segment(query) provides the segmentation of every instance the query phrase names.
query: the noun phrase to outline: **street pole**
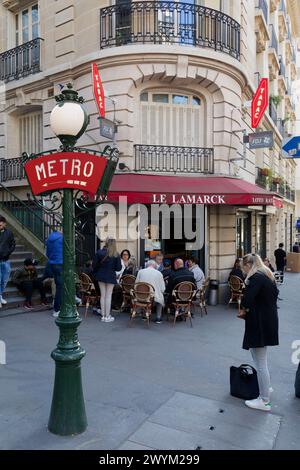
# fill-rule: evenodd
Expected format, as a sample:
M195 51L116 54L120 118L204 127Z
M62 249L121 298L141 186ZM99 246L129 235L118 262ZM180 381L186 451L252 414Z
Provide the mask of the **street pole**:
M55 362L55 379L52 403L48 427L49 431L55 434L62 435L67 435L78 434L84 432L87 426L87 421L82 387L81 368L81 359L85 356L85 352L81 347L78 338L77 330L81 322L81 319L78 314L75 303L75 215L73 193L73 189L64 189L63 194L63 283L62 304L60 313L55 322L59 328L59 341L56 348L51 355Z

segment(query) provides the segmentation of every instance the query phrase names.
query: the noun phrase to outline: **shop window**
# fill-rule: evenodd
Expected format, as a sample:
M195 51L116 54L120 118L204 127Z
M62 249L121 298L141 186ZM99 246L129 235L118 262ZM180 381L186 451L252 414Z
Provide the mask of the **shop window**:
M237 250L236 251L237 257L241 258L247 254L252 252L251 235L252 231L251 230L251 212L239 213L237 217L236 232L236 246Z

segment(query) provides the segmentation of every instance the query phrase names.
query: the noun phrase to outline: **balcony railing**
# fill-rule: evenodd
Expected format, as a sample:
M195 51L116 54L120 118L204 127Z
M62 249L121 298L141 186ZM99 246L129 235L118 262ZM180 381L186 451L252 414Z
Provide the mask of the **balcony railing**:
M41 54L41 38L37 38L0 54L0 80L6 82L24 77L41 71L41 62L40 58Z
M263 13L266 23L267 25L268 23L268 4L266 0L258 0L256 5L256 9L261 9Z
M270 101L269 104L269 112L270 116L272 119L275 125L276 123L277 125L277 111L276 107L273 102Z
M101 49L110 47L141 43L190 45L200 47L205 47L226 53L238 59L240 58L240 25L233 19L222 12L199 5L161 1L137 1L130 4L121 4L105 7L100 10L100 45Z
M270 24L271 39L270 43L270 47L275 49L275 50L278 56L278 41L273 24Z
M283 76L284 78L285 76L286 70L285 65L283 61L283 59L281 55L279 60L280 66L279 75Z
M257 173L255 181L256 185L257 185L263 188L267 188L268 183L268 179L267 176L262 173L262 169L261 168L257 168Z
M279 8L280 9L278 10L283 12L286 17L287 13L285 0L281 0Z
M22 163L21 158L14 158L10 159L0 159L0 182L4 182L16 180L20 180L26 178L24 168Z
M135 171L167 172L174 173L180 172L185 173L193 173L214 174L214 156L212 148L185 147L171 146L149 145L135 145Z

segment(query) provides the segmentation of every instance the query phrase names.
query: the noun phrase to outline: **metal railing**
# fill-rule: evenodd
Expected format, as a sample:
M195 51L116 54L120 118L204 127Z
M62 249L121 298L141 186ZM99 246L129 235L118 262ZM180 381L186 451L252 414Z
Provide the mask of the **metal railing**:
M33 74L41 71L41 38L37 38L0 54L0 80L6 82Z
M283 59L281 55L279 58L280 67L279 74L280 75L282 76L285 77L286 71L285 65Z
M137 1L130 4L117 4L100 9L100 49L111 47L140 43L190 45L209 48L226 53L238 59L240 58L240 25L232 18L222 12L199 5L164 1Z
M277 109L273 102L270 101L269 104L269 112L270 116L272 119L275 125L276 124L277 126Z
M278 193L283 196L285 196L285 186L284 184L280 184L278 189Z
M10 159L0 159L0 182L5 182L19 179L20 180L26 178L25 170L24 169L21 158L14 158Z
M270 24L270 30L271 34L270 47L275 49L275 50L278 56L278 41L277 37L275 33L274 25L272 24Z
M267 25L268 23L268 4L266 0L257 0L256 9L261 9L263 13L266 23Z
M2 184L0 182L0 202L3 207L12 213L12 214L20 223L34 234L40 241L44 243L55 226L57 228L60 224L60 220L56 214L46 212L37 204L32 201L25 202L18 198L12 191Z
M185 147L171 146L149 145L135 145L135 171L169 172L214 174L214 154L212 148Z
M287 12L285 0L281 0L279 7L279 11L282 11L286 16L287 14Z
M255 184L263 188L267 188L268 184L268 177L264 174L263 173L261 168L257 167L256 170L256 175Z

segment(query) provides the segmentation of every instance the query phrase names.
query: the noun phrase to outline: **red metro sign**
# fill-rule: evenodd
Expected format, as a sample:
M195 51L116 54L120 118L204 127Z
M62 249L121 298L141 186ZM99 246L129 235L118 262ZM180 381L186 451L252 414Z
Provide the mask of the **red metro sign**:
M258 125L268 105L269 96L268 83L268 78L262 78L255 94L252 100L251 113L251 124L252 128L256 128Z
M104 91L97 65L93 62L92 66L93 91L95 99L98 109L100 115L103 119L105 116L105 102Z
M58 190L63 188L78 189L91 194L96 194L97 192L107 164L107 159L103 156L97 156L86 153L68 152L61 152L39 157L35 159L31 160L24 164L24 168L33 193L37 195L50 191Z

